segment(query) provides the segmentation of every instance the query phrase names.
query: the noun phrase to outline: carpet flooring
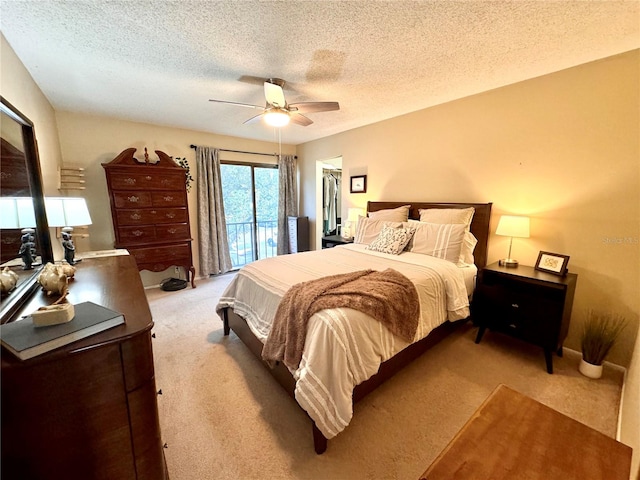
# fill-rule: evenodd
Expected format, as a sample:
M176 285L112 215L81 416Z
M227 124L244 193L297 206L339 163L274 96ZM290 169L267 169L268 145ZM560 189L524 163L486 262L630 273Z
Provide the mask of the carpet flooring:
M170 478L175 480L241 479L417 479L498 384L502 383L614 438L624 371L607 363L602 379L589 380L578 372L579 353L565 349L563 358L554 357L554 375L546 373L543 353L540 349L497 333L487 332L479 345L474 343L476 329L469 323L445 339L355 406L354 418L349 426L330 442L324 455L314 454L310 420L234 334L224 338L222 322L215 312L216 301L234 275L229 274L197 281L197 287L168 293L156 288L146 290L155 323L154 352L157 388L163 390L158 400L162 436L168 447L165 452Z

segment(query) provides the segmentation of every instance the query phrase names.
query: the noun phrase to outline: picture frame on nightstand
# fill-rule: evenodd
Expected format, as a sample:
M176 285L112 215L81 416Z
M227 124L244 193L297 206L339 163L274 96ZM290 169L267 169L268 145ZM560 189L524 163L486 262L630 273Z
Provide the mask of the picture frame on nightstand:
M565 276L568 272L567 266L571 256L544 251L540 251L534 268L536 270L560 276Z

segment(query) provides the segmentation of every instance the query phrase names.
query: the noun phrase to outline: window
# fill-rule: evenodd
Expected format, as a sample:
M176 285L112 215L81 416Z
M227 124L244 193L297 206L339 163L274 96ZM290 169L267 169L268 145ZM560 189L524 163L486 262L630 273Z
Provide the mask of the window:
M278 177L278 170L276 165L230 162L221 161L221 175L226 224L230 256L234 268L238 268L255 260L272 257L277 254Z

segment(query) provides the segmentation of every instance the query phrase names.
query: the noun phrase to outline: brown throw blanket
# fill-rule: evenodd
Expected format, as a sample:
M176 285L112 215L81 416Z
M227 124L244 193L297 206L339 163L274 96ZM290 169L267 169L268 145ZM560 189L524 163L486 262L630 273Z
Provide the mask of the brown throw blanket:
M324 309L347 307L363 312L384 324L392 333L410 342L413 341L419 320L420 309L418 295L414 285L407 277L392 269L382 271L366 270L326 277L296 284L285 293L277 309L273 324L262 351L262 357L272 368L277 361L283 361L286 366L293 370L297 369L301 360L306 337L308 320L315 313Z

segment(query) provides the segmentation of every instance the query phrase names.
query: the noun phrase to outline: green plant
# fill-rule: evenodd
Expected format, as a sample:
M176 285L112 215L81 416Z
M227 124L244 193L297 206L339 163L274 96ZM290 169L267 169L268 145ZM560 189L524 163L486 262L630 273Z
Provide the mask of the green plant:
M589 363L595 365L601 365L621 332L625 327L627 322L621 315L604 313L589 310L584 324L581 342L582 354L584 360Z
M175 158L174 161L185 170L185 180L187 193L191 190L191 182L194 180L190 172L190 167L188 162L186 158Z

